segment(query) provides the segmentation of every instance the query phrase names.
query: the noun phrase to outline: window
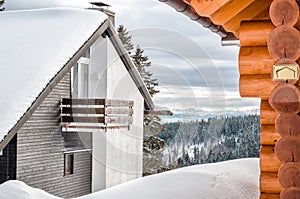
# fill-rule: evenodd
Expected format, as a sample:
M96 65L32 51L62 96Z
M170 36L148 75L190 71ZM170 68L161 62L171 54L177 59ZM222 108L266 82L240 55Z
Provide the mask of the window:
M74 173L74 154L65 154L64 159L64 174L65 176L70 175Z

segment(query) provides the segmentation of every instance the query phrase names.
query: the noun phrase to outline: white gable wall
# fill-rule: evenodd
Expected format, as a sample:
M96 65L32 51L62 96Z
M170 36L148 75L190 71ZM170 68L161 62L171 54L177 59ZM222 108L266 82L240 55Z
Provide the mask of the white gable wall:
M142 176L142 157L143 135L143 122L144 100L138 89L115 50L111 42L107 39L100 38L92 48L91 61L92 65L91 69L90 78L94 83L89 90L89 97L93 98L102 97L109 99L130 100L134 100L134 108L133 123L130 127L130 129L113 130L109 130L106 132L93 132L93 165L92 190L93 192L99 190L131 180Z
M110 41L108 43L108 62L107 77L108 75L107 84L108 88L107 93L108 98L126 100L134 100L134 105L133 124L131 125L129 130L125 129L118 132L107 133L107 181L106 183L108 187L137 178L142 176L142 161L143 139L143 123L144 103L144 99L141 94L136 85L117 54Z

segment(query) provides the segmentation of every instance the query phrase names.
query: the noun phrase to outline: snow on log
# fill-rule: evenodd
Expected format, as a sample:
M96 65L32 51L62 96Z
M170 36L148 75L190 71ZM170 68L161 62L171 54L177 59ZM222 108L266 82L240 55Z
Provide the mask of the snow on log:
M246 21L241 23L240 28L239 36L240 42L240 46L266 46L267 44L267 40L268 36L270 33L275 27L270 21Z
M273 58L274 60L278 60L282 58L286 58L291 59L295 62L300 56L300 35L299 31L295 28L287 25L283 25L275 28L269 35L267 43L268 43L268 47L269 53Z
M288 137L283 137L279 139L275 146L275 152L277 157L280 161L284 163L291 162L299 162L300 160L300 137L290 136L286 136Z
M280 168L278 172L278 178L280 183L282 187L286 188L291 187L300 187L300 163L290 162L289 163L283 164Z
M300 188L298 187L290 187L285 189L281 192L280 197L282 199L300 199Z
M300 93L297 87L293 85L283 83L285 84L279 84L272 92L269 101L270 104L273 109L280 113L298 113L300 109Z
M277 131L282 137L287 136L300 136L300 116L294 113L286 113L284 114L280 114L277 118L275 122L275 127Z
M294 0L274 0L271 4L270 8L269 13L272 23L276 26L284 25L295 26L299 20L299 10L297 2Z

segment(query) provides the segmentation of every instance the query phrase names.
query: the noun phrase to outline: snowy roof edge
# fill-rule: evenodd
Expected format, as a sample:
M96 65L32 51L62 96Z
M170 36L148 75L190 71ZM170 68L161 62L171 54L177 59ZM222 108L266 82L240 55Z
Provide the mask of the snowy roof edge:
M33 113L52 90L64 76L76 63L89 47L101 36L105 33L110 37L110 39L126 68L137 86L145 101L145 108L150 110L154 108L154 104L152 99L139 73L131 60L130 56L129 56L110 21L107 18L96 30L88 39L69 60L53 78L49 82L43 90L37 97L36 99L23 115L16 123L6 135L0 143L0 150L4 149L24 123L31 117Z

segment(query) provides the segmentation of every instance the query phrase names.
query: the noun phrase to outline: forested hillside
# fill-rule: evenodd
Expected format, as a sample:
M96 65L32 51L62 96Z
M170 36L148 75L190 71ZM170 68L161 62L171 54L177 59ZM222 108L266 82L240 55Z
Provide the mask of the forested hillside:
M249 115L247 116L221 117L198 121L182 122L167 123L165 127L165 132L157 134L160 138L165 140L166 146L164 150L164 161L166 165L172 168L198 164L216 162L233 159L251 157L259 157L259 134L260 130L259 115Z

